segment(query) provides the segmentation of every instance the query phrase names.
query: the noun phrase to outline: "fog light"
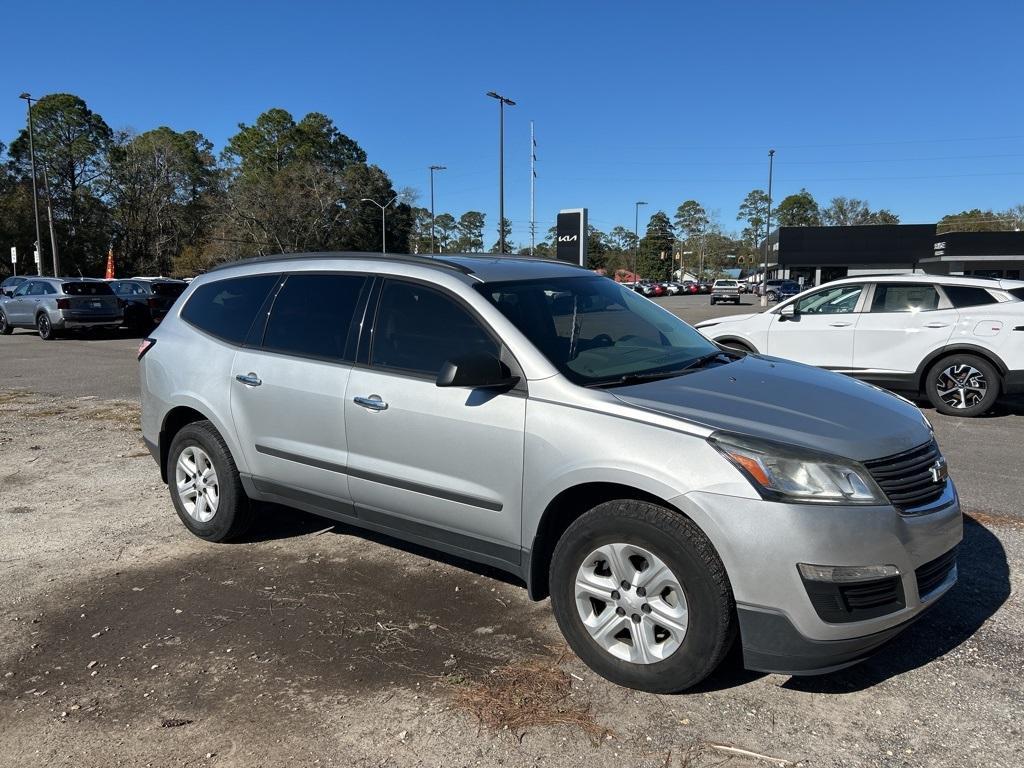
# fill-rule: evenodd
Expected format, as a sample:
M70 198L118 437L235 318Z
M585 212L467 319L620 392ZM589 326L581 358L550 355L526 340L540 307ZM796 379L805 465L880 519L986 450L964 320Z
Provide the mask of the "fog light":
M799 563L797 567L805 580L836 583L845 583L867 581L894 577L899 575L899 569L894 565L848 566L824 566Z

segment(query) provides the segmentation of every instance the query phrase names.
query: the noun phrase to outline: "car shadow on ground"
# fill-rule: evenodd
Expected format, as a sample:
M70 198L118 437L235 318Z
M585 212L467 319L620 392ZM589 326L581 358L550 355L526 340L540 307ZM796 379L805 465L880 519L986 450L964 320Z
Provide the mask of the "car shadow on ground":
M983 525L967 517L958 560L959 580L956 586L902 634L860 664L827 675L808 677L792 677L783 684L784 688L804 692L842 694L864 690L929 663L956 648L971 637L1002 605L1010 594L1009 567L1004 549L996 536ZM446 564L503 583L525 588L524 581L505 571L382 534L274 504L261 504L260 514L245 541L256 542L316 534L352 536ZM686 693L712 692L740 687L766 675L743 668L741 647L738 641L717 670L707 679Z
M814 677L792 677L782 687L803 692L840 694L861 691L925 665L950 652L972 637L991 616L1000 608L1010 595L1009 567L1004 549L998 538L986 527L970 518L964 517L964 538L958 554L958 583L918 620L904 632L862 663L831 674Z
M250 543L303 536L318 533L351 536L452 566L484 577L525 588L524 582L513 575L502 570L377 532L319 516L281 505L262 502L252 528L242 541Z
M140 330L125 327L114 330L101 329L97 330L79 330L61 333L49 343L84 341L90 342L129 339L142 339L148 334ZM13 335L39 336L35 330L24 328L13 329Z

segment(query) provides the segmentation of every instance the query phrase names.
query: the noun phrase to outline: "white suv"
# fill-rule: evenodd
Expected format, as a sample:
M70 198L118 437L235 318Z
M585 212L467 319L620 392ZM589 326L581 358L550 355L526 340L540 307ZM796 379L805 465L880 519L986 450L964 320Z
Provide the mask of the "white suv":
M1003 280L926 275L884 275L845 278L803 293L768 311L710 319L695 326L708 338L728 347L786 358L853 375L892 390L926 395L940 413L974 417L988 411L1000 394L1024 393L1024 282Z

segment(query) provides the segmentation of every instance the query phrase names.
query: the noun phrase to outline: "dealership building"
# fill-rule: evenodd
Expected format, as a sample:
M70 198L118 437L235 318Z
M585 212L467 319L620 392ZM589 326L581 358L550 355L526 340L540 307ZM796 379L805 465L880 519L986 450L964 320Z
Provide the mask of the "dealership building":
M780 227L770 240L769 276L794 279L818 285L843 277L872 273L905 273L920 272L945 275L967 275L1024 279L1024 232L947 232L939 235L935 224L904 225L819 226L815 227Z

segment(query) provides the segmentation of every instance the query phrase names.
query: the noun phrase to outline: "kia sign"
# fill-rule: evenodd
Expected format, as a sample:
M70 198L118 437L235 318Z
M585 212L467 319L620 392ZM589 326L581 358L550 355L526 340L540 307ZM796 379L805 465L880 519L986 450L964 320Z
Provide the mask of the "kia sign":
M558 212L556 229L557 233L556 254L557 259L586 267L587 223L587 209L583 208L562 210Z

